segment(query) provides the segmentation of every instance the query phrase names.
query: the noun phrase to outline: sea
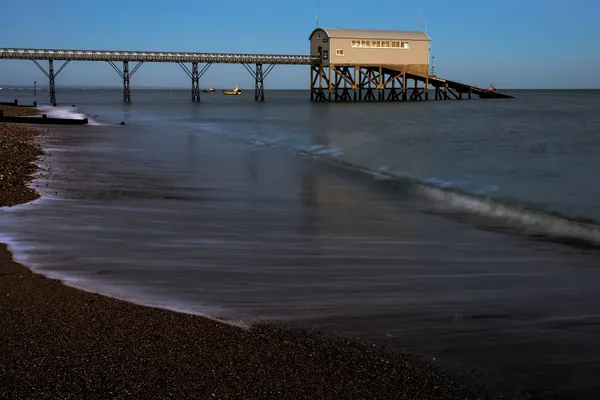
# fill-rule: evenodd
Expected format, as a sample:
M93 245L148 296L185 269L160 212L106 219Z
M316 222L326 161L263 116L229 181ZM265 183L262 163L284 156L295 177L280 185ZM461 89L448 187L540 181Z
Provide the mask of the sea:
M190 90L132 90L132 104L123 104L120 89L57 89L58 107L46 106L48 92L1 91L0 101L38 102L48 116L89 119L89 126L54 126L41 138L46 153L39 161L40 170L33 184L43 197L29 204L0 210L0 241L8 243L17 260L39 273L64 281L68 285L137 303L200 315L243 327L266 321L316 328L337 335L363 339L480 375L492 389L501 388L539 399L600 399L600 90L507 90L515 99L352 103L311 103L308 91L266 91L264 103L255 102L252 89L239 96L201 93L201 103L192 103Z

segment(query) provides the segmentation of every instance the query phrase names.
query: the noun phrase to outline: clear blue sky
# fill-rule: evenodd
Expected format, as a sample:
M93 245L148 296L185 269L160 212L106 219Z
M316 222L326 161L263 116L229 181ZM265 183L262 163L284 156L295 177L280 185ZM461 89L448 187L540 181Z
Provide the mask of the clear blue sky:
M257 4L247 0L208 1L192 0L100 0L30 0L26 1L8 1L2 5L0 29L0 47L63 48L134 50L307 54L309 47L308 36L315 26L316 5L320 6L320 27L417 30L419 3L421 10L421 30L426 30L432 38L431 48L437 74L446 78L487 87L490 82L500 88L600 88L600 22L600 0L411 0L373 0L365 1L336 0L264 0ZM122 85L119 77L107 63L71 62L57 78L57 85ZM189 77L175 64L144 64L132 79L132 86L189 87ZM202 79L201 86L229 87L238 84L243 87L253 87L252 78L241 65L213 65ZM46 78L31 61L0 60L0 84L28 84L34 80L45 82ZM306 88L309 82L308 67L277 66L265 81L266 88Z

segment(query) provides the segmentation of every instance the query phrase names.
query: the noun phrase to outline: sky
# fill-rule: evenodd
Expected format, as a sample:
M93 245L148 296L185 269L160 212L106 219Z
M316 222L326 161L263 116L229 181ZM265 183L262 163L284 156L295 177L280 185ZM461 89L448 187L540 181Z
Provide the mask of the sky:
M309 54L309 34L316 26L317 5L320 27L399 30L426 30L432 39L431 48L436 74L445 78L482 87L492 84L498 88L600 88L600 55L598 42L600 38L600 0L372 0L366 1L344 0L238 0L216 1L188 0L101 0L30 0L26 1L5 1L0 19L0 47L50 48L280 54ZM122 86L121 78L106 62L76 62L70 64L57 76L56 85L83 86L89 85ZM143 65L131 79L131 86L185 88L191 86L191 80L177 64L152 63ZM253 79L242 65L213 64L201 80L200 87L254 87ZM35 79L40 84L48 80L32 61L0 60L0 85L30 85ZM301 89L309 86L309 68L305 66L276 66L265 82L265 89Z

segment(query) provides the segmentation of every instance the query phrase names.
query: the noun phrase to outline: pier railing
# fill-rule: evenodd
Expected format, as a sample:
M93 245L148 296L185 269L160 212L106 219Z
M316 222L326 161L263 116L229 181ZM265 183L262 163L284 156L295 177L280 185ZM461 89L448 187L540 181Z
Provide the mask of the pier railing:
M191 62L204 63L264 64L281 64L304 65L318 64L319 57L304 55L251 54L219 53L166 52L130 51L84 50L46 49L33 49L5 48L0 50L0 59L35 60L93 61L122 61L145 62L168 62L187 63Z

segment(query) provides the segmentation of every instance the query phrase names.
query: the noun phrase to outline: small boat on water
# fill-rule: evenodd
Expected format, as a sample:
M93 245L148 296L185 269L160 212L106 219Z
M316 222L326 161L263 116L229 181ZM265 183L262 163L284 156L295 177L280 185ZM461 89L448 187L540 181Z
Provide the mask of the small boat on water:
M224 95L240 95L242 94L242 90L236 85L234 89L232 90L228 90L224 89L223 92Z
M217 90L213 88L209 88L207 89L206 89L201 90L205 93L213 93Z

